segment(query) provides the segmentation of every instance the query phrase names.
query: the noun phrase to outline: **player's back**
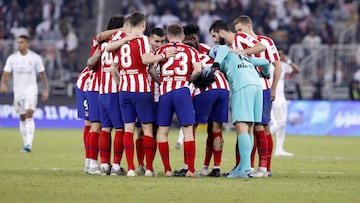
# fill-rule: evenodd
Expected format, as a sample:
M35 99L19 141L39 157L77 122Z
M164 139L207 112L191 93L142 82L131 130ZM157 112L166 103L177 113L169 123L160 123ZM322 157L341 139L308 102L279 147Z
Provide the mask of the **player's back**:
M160 88L161 95L167 92L189 85L190 76L194 69L193 65L195 62L199 62L199 55L198 51L191 47L182 43L168 43L159 48L156 53L158 54L163 53L169 48L175 46L177 50L176 56L165 59L159 62L160 70L160 79L161 83Z
M151 49L148 37L146 36L143 36L136 38L121 46L118 53L119 59L119 67L121 76L120 87L120 91L139 92L151 92L150 85L147 78L147 71L148 65L143 64L142 59L142 55L151 53Z

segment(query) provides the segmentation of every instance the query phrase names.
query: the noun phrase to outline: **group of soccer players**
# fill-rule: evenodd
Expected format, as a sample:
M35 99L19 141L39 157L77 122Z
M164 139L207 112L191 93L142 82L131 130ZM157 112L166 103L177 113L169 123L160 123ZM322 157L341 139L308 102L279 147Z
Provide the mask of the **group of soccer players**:
M271 103L275 98L275 90L281 71L279 55L274 42L269 38L257 35L253 32L251 19L247 16L240 16L233 21L237 33L233 33L224 21L218 20L213 23L209 31L217 45L212 48L199 42L199 28L192 24L184 26L174 24L167 26L166 39L164 29L154 27L149 37L144 35L146 27L146 18L143 13L135 12L128 17L115 16L110 19L107 30L97 35L93 40L90 56L87 62L87 67L79 74L76 85L79 117L84 119L85 172L90 174L135 176L141 172L146 176L157 176L152 164L157 150L159 151L163 163L165 176L197 177L194 164L195 160L195 132L198 124L208 124L205 158L200 174L216 177L221 177L220 169L223 143L222 124L228 121L229 100L230 90L232 95L231 100L232 121L237 130L236 165L226 176L230 178L266 177L271 174L270 168L272 149L272 138L269 127ZM184 136L183 142L184 150L184 167L179 170L172 170L169 153L168 135L174 113L176 114ZM274 69L273 85L269 84L269 63ZM257 170L253 170L256 148L259 155L259 166ZM123 152L125 152L127 171L120 165ZM135 144L139 169L136 172L134 162ZM210 159L214 156L214 168L209 172ZM111 135L112 129L115 129L113 147ZM248 85L255 85L255 89L245 89ZM134 135L136 127L138 134L134 144ZM113 150L113 161L109 160ZM100 153L100 167L97 161ZM239 74L241 78L235 76Z

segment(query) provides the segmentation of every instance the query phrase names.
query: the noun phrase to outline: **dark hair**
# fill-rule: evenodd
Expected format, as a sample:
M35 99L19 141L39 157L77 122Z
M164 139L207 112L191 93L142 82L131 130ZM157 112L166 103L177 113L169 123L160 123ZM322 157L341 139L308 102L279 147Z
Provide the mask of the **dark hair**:
M30 41L30 37L27 35L21 35L17 38L22 38L26 40L26 41Z
M122 16L115 16L111 17L109 21L107 26L107 30L109 30L123 27L124 21L124 17Z
M220 30L231 31L229 26L224 22L226 21L220 20L216 20L216 22L215 20L211 26L210 25L209 32L213 31L215 32L219 32Z
M171 24L173 25L169 25L167 29L167 33L170 35L175 36L179 36L184 33L183 27L181 25L177 24Z
M163 29L158 27L153 28L150 32L150 36L156 35L160 37L163 37L165 34Z
M185 36L195 34L199 34L200 30L198 25L194 24L189 24L187 25L186 25L183 27Z
M134 12L130 15L130 22L131 26L136 26L145 21L146 19L145 15L143 13L136 11Z

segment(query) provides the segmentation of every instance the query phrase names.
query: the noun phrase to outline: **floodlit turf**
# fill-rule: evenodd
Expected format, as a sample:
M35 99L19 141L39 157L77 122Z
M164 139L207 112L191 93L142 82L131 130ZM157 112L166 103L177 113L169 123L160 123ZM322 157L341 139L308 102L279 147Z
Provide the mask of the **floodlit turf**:
M280 157L273 157L272 167L273 177L258 179L234 179L201 177L203 178L189 178L163 177L163 167L158 153L154 165L159 172L159 177L149 177L139 176L134 178L126 177L94 176L82 174L83 160L83 153L82 134L81 130L51 130L37 129L32 152L28 154L20 153L22 142L17 129L0 129L0 202L158 202L195 202L199 203L212 202L259 202L263 203L280 202L360 202L360 137L334 137L288 136L285 145L287 150L292 152L296 155L292 158ZM234 148L235 136L234 131L224 134L225 140L222 167L223 172L232 168L234 163ZM174 170L182 165L182 150L175 150L174 146L177 136L177 131L172 131L170 135L171 163ZM197 147L196 168L200 170L204 155L205 132L199 132L197 136ZM121 164L126 165L124 156Z

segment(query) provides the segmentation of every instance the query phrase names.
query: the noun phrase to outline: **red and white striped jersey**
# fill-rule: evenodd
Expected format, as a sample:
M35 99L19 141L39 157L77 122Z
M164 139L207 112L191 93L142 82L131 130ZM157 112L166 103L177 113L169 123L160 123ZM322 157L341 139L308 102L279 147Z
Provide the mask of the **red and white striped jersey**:
M76 79L76 87L83 91L87 91L89 84L91 74L88 67L85 67L78 75Z
M94 66L92 69L93 70L89 81L89 85L87 91L99 91L100 81L100 74L101 66L100 59ZM97 38L93 38L92 43L91 51L90 52L90 56L92 56L96 50L100 50L100 45L96 39Z
M274 66L271 64L276 61L279 61L280 59L278 52L278 51L273 40L265 36L258 35L256 40L266 46L266 50L262 52L257 54L252 54L248 56L250 56L258 58L262 58L268 60L270 64L270 66ZM233 47L241 49L245 49L251 47L252 47L256 44L250 45L252 44L247 45L246 43L238 43L242 40L244 40L244 35L240 35L243 33L240 33L235 35L235 39L233 45ZM269 89L271 86L267 78L261 78L262 83L263 85L263 89ZM254 40L252 39L248 38L252 41ZM254 38L250 36L249 34L250 38Z
M141 36L143 37L136 38L130 41L126 44L122 45L118 52L119 66L120 72L121 77L119 91L136 92L151 92L150 83L149 85L147 74L148 65L143 64L142 61L141 56L146 53L150 53L151 51L149 40L147 36Z
M173 90L189 86L189 82L190 76L194 69L193 63L200 62L199 57L199 52L194 48L180 42L176 44L177 52L175 56L166 59L159 62L160 72L160 82L161 80L160 89L160 95L162 95ZM157 50L156 54L160 54L165 52L167 48L174 47L173 43L169 43L162 46Z
M229 85L225 77L222 72L218 71L217 71L213 74L215 74L216 80L204 90L202 90L199 88L194 88L192 94L194 96L195 96L201 93L210 89L225 89L229 90ZM199 57L203 68L212 66L214 59L209 56L208 53L211 48L211 47L205 44L201 43L199 45Z
M107 41L102 43L101 46L101 72L100 85L100 89L99 93L101 94L116 93L118 92L118 86L113 78L112 74L111 73L111 67L114 61L117 56L116 51L111 52L107 52L106 49L108 45L111 41L115 41L120 39L126 36L126 33L122 31L119 31L115 33L110 37L109 37Z

